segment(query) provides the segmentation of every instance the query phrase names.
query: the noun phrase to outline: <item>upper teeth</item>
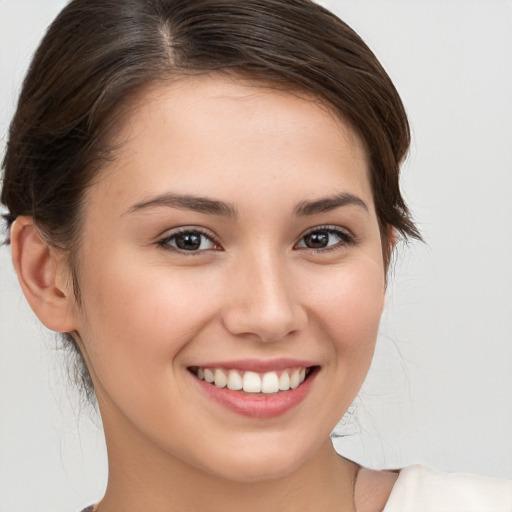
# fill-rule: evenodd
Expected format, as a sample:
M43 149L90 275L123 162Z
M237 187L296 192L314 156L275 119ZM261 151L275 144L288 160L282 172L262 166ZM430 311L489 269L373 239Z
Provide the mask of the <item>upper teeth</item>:
M267 372L262 374L250 371L242 371L234 369L225 370L218 368L199 368L196 372L197 377L218 387L222 388L226 387L232 390L242 390L248 393L276 393L279 391L286 391L290 389L294 389L305 380L306 372L306 368L302 367L300 368L292 368L281 371L279 375L276 371Z

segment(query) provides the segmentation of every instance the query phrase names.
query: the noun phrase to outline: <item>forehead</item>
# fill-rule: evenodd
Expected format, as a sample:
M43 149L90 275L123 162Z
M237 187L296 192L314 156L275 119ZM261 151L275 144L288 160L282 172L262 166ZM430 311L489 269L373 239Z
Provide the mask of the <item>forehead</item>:
M354 192L371 195L368 176L367 153L361 140L347 124L320 100L300 91L284 90L269 84L214 74L184 78L174 82L154 84L143 91L129 104L116 136L114 157L105 174L106 179L115 181L120 196L124 188L144 187L148 193L156 193L168 187L179 193L187 193L193 185L197 193L223 195L222 186L239 179L244 189L256 191L261 185L283 186L298 179L325 185L325 189L317 192L325 194L338 182L340 187L346 186L348 181Z

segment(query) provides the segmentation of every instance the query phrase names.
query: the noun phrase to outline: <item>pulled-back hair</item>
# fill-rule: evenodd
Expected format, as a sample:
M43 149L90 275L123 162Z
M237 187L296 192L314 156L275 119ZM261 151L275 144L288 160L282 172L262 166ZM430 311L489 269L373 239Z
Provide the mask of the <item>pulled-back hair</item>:
M8 211L6 218L9 226L20 215L30 215L49 243L66 252L73 271L80 245L81 209L85 190L112 154L112 136L118 128L123 109L131 97L153 82L177 79L187 74L219 71L305 92L326 104L354 130L364 143L369 157L371 186L381 233L386 236L393 228L405 237L420 238L399 189L399 169L410 144L409 126L403 105L389 77L371 51L356 33L335 15L309 0L72 0L50 26L36 53L24 82L17 109L11 125L3 166L4 175L1 199ZM87 392L92 393L90 378L84 366L81 378ZM76 273L72 272L76 296L79 301L79 288ZM77 350L76 342L70 333L64 337Z

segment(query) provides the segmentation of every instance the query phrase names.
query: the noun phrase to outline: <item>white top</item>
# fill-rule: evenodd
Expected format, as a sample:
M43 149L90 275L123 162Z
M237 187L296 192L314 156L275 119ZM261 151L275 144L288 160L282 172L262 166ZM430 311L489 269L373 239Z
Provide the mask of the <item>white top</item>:
M449 474L420 465L413 465L400 470L399 475L383 512L512 512L512 481L484 477L466 474ZM94 512L95 507L91 506L81 512Z
M512 512L512 481L465 474L449 474L420 465L412 465L401 470L383 512Z

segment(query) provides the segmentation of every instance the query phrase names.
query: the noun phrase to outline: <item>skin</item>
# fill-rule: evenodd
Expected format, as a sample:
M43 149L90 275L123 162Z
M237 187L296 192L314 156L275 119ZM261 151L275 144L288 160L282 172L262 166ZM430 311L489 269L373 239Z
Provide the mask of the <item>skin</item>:
M13 259L28 300L45 324L56 331L75 331L96 389L107 440L110 472L106 494L98 508L99 512L256 510L351 511L356 503L358 512L382 510L396 477L362 470L354 488L358 466L336 455L328 435L355 397L367 373L371 361L384 302L385 278L381 236L373 203L365 148L349 127L318 102L302 96L213 74L146 89L118 133L121 148L86 194L78 270L82 305L76 305L64 256L45 246L29 218L19 218L13 229ZM267 419L242 416L211 400L200 390L188 368L212 361L290 357L313 361L320 368L305 400L284 414ZM207 198L228 205L231 214L199 211L161 199L162 194ZM186 251L175 248L177 227L204 231L200 250ZM343 194L353 201L327 210L296 214L301 205ZM308 248L305 233L329 225L328 248Z

